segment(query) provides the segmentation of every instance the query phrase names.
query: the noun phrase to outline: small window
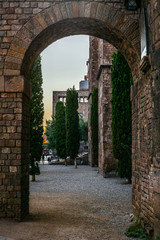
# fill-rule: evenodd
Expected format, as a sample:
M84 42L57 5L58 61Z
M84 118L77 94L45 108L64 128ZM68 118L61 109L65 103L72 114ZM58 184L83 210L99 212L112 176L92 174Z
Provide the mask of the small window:
M86 96L84 99L84 102L88 102L88 98Z
M80 97L80 102L83 102L83 97Z

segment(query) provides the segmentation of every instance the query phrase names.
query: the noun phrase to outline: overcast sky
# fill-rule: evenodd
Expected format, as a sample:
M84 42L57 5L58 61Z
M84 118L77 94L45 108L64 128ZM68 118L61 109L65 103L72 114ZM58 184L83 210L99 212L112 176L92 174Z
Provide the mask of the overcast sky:
M89 37L84 35L79 35L77 36L72 36L61 39L57 41L52 44L41 53L42 61L41 60L42 68L43 81L44 101L44 108L45 110L44 121L50 119L52 114L52 91L57 91L66 90L74 85L77 90L79 89L79 82L84 79L84 77L87 73L87 68L86 63L89 57Z

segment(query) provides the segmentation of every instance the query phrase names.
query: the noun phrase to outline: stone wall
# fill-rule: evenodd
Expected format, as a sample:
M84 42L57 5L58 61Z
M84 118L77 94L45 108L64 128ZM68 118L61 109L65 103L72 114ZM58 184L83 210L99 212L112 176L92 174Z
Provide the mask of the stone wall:
M137 214L141 214L142 218L146 221L150 221L153 228L153 166L152 149L153 145L152 130L152 103L151 88L151 84L150 73L146 79L142 78L135 84L137 85L132 86L131 96L132 104L132 168L133 174L132 178L133 192L133 205Z
M151 226L154 230L154 236L160 236L160 163L159 159L160 153L160 102L159 88L160 74L160 36L159 32L160 14L160 5L159 1L153 0L144 2L142 7L146 7L148 16L149 34L149 56L142 59L140 65L140 71L139 79L131 89L132 109L133 113L132 122L132 154L133 162L132 160L133 170L133 204L135 212L141 215L147 225L144 226L149 229L147 226Z
M148 6L147 6L150 30L149 34L150 42L150 48L151 70L152 71L151 78L151 85L152 107L152 127L153 131L151 135L152 141L152 158L153 164L150 166L153 167L153 175L152 173L153 179L153 213L154 211L153 218L154 232L155 236L159 236L160 238L160 227L159 229L160 223L160 90L159 86L160 78L160 33L159 29L160 23L160 2L157 0L152 1L148 3ZM150 78L149 73L148 74L148 78Z

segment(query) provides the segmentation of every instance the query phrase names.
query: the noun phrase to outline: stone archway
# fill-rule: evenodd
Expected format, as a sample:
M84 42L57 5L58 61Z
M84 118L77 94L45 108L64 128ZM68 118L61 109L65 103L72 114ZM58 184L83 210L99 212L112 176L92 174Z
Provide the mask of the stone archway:
M100 3L92 1L87 4L85 1L73 2L54 4L50 7L42 11L28 20L15 35L8 50L4 66L4 76L15 75L22 75L26 77L31 68L36 58L40 53L44 49L50 44L59 39L70 35L83 34L92 35L106 40L120 50L126 58L132 70L133 75L138 71L138 67L140 50L140 38L138 21L130 17L123 11L121 12L113 7L105 3ZM14 64L16 63L16 70Z
M0 210L0 216L22 219L29 213L29 181L28 176L29 154L29 132L28 128L29 120L29 110L30 88L28 81L28 75L33 63L42 50L56 40L66 36L78 34L86 34L101 38L109 42L122 52L128 62L131 69L134 81L134 86L132 87L133 123L132 133L133 139L133 203L135 208L153 228L155 222L160 223L159 217L160 213L155 213L159 215L154 222L153 193L153 182L149 179L153 179L153 156L159 156L154 153L152 141L153 133L152 125L153 121L151 82L151 72L146 67L144 62L140 65L140 36L138 16L137 12L133 12L130 17L124 6L123 0L117 7L114 1L103 1L65 1L52 3L45 1L37 4L37 1L27 2L15 1L10 4L7 3L2 19L4 19L3 36L3 47L0 52L1 56L0 99L2 103L1 118L2 119L0 141L1 158L0 162L1 166L0 180L2 192L0 200L1 205ZM156 199L160 199L157 188L155 195ZM158 147L158 142L154 144Z

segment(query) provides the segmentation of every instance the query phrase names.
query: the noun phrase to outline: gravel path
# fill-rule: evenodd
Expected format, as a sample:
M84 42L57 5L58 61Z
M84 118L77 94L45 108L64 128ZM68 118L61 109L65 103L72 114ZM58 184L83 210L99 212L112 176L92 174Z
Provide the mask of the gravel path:
M10 238L20 240L102 240L128 240L132 238L125 237L124 232L129 225L129 215L132 211L131 202L131 185L125 183L125 179L113 178L104 178L99 174L98 174L96 169L88 166L80 166L76 169L72 166L40 165L41 171L40 176L36 176L36 182L31 182L30 187L30 216L24 221L19 223L9 220L0 220L0 236L4 236Z

